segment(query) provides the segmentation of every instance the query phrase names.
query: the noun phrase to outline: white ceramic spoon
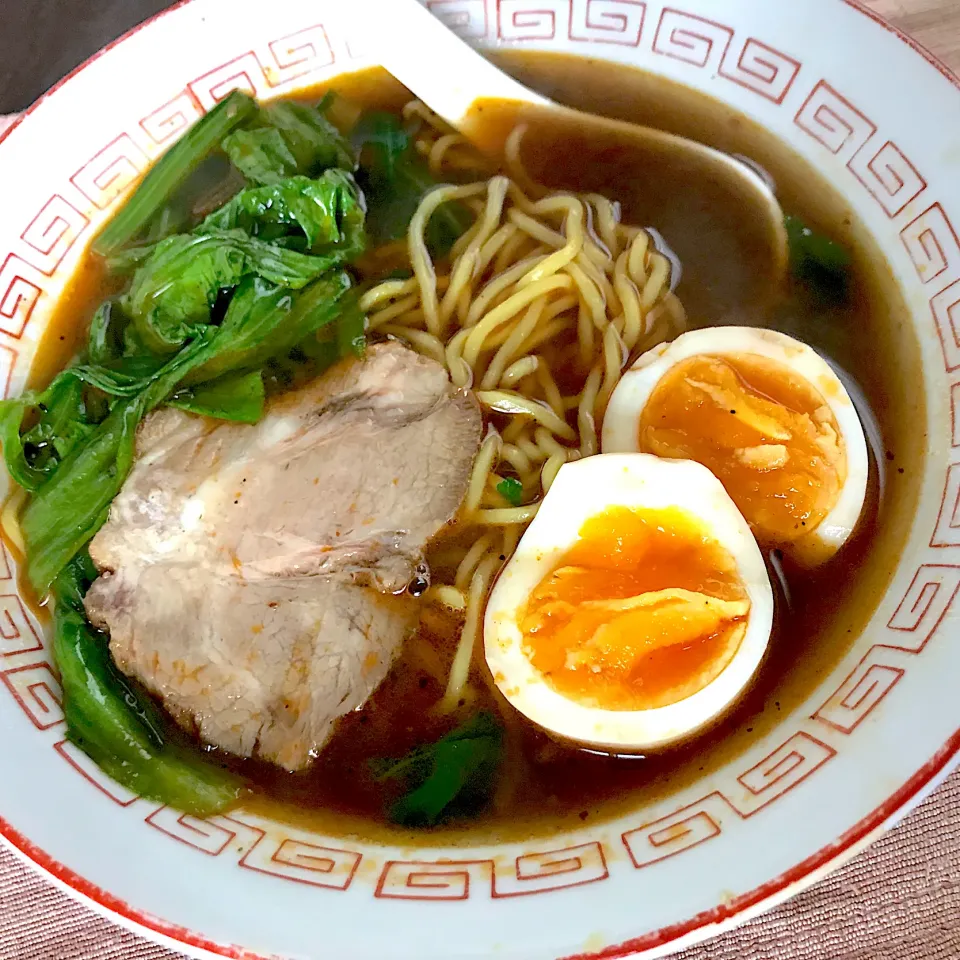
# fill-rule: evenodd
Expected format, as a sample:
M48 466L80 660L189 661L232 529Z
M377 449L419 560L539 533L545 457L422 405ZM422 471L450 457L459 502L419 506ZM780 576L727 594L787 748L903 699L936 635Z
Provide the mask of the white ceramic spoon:
M607 194L624 201L627 214L638 213L643 222L659 227L683 261L687 292L693 297L695 320L718 321L748 303L764 300L782 282L788 255L783 213L769 184L757 172L731 156L697 142L665 132L564 107L528 89L490 63L436 19L418 0L344 0L356 33L373 46L373 54L388 71L436 113L485 152L500 156L508 136L520 122L526 125L520 156L534 179L551 186L582 190L594 189L598 170ZM731 242L739 245L742 261L752 263L747 275L731 280L712 251ZM712 207L712 222L695 222L701 213ZM704 234L712 234L712 243L703 244ZM685 244L679 234L690 234Z

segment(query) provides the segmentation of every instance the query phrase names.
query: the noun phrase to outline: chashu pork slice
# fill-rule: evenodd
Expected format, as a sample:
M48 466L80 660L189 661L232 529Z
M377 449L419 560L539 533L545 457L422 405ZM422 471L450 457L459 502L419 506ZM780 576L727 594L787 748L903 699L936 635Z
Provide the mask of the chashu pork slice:
M182 725L209 743L240 756L268 759L292 771L304 768L324 745L339 717L361 705L383 680L402 643L418 622L417 603L406 588L422 571L425 545L453 518L464 496L481 437L481 416L473 396L453 388L442 366L393 341L370 347L364 360L345 361L306 387L273 400L256 426L222 422L167 408L152 414L140 428L136 463L89 550L101 573L84 601L91 621L109 632L111 653L121 670L142 682Z

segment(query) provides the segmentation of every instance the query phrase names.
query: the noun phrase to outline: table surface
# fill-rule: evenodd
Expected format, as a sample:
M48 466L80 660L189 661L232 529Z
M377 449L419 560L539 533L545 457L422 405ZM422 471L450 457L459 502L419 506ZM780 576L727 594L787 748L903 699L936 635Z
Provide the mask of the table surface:
M960 778L958 772L907 819L856 860L819 885L737 931L681 954L679 960L956 960L960 954ZM21 109L91 52L142 19L167 6L163 0L0 0L0 114ZM0 960L173 960L175 954L139 939L69 900L0 847ZM960 74L960 0L867 0L865 4L914 37Z

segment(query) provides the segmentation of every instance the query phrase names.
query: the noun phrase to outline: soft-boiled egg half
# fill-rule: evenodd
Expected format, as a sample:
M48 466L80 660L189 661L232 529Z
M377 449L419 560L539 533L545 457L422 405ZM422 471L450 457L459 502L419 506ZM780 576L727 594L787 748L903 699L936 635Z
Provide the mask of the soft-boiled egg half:
M749 527L718 480L702 465L636 453L595 456L563 466L491 593L484 616L485 657L497 687L512 706L553 736L607 752L639 752L683 739L721 715L745 689L763 657L772 627L773 596L763 559Z
M786 335L768 330L743 327L716 327L689 332L642 355L624 375L614 391L605 414L602 437L603 453L637 451L668 458L699 461L717 476L750 525L762 548L779 548L803 565L814 566L831 557L853 532L863 507L868 477L868 455L862 425L850 396L830 366L810 347Z

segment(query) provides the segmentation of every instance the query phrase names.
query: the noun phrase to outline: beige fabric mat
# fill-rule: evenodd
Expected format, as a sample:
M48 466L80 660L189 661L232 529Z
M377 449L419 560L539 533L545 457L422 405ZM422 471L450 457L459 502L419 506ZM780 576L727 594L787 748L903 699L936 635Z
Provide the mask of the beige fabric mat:
M730 933L681 954L677 960L957 960L960 956L960 771L903 822L842 870L784 905ZM131 935L60 893L0 847L0 960L174 960L178 955Z

